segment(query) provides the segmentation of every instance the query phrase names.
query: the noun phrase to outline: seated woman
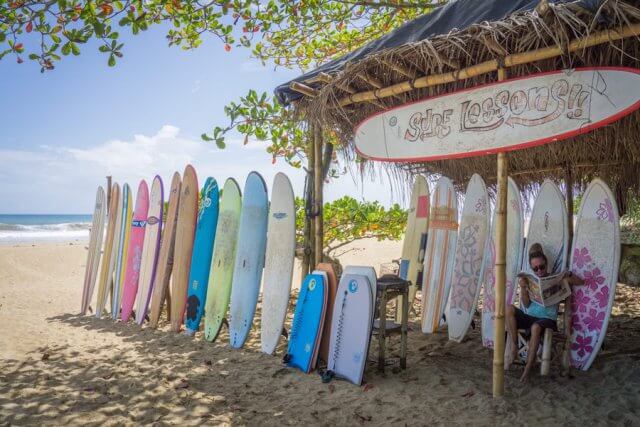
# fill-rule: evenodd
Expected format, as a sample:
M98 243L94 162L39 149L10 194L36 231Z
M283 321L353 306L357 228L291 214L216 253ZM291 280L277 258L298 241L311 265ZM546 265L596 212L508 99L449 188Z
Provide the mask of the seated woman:
M520 277L519 281L520 291L520 308L513 305L508 305L505 312L508 335L510 342L511 353L509 363L517 358L518 352L517 329L530 329L530 338L526 365L520 381L526 382L535 363L540 340L546 327L557 331L557 322L558 304L546 307L530 300L527 288L527 279ZM530 248L528 256L530 266L536 276L545 277L549 275L548 269L548 262L539 243L534 243ZM568 271L564 277L571 286L585 284L582 279Z

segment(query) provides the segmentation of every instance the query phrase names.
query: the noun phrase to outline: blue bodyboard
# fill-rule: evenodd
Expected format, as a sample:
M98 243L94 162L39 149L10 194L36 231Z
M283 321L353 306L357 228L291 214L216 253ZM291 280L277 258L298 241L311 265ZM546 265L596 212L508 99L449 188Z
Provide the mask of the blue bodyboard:
M318 342L322 334L321 327L322 329L324 305L326 300L325 295L327 291L323 275L317 274L309 274L306 277L300 291L296 305L285 361L289 366L298 368L307 374L311 370L315 353L317 352Z

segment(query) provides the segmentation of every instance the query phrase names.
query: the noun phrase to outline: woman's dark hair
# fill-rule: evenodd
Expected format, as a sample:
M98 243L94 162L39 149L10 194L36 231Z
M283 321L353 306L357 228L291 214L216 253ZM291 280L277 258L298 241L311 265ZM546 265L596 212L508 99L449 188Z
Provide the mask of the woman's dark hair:
M542 249L542 246L538 243L533 243L529 249L529 264L531 263L532 259L536 258L540 258L544 259L545 263L548 263L547 257L545 255Z

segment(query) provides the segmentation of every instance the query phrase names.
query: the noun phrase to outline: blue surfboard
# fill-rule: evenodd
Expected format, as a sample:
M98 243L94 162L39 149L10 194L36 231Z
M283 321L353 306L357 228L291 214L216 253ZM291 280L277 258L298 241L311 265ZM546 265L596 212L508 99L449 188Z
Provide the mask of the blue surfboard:
M268 222L268 204L267 187L261 175L256 172L250 172L245 183L237 242L236 255L234 267L230 306L229 328L230 332L230 343L233 348L241 348L246 340L252 325L257 303L265 257L267 228Z
M186 308L185 325L187 335L193 335L198 329L204 312L204 308L208 286L208 281L218 218L219 204L219 190L216 180L208 176L202 191L202 198L198 214L192 257Z
M322 334L322 330L327 287L322 274L308 274L305 279L300 291L296 305L288 347L287 354L284 359L289 366L298 368L307 374L313 367L314 358Z

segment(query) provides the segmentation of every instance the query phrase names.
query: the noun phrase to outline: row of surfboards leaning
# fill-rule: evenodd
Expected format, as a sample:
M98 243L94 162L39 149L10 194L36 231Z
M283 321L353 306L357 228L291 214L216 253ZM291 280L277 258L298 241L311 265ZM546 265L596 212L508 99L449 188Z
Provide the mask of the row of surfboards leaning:
M495 298L496 224L485 182L476 173L468 182L461 206L458 210L458 196L450 179L443 177L438 180L430 197L428 182L419 176L414 183L399 275L415 284L409 293L412 301L418 288L422 290L422 332L433 333L446 324L449 339L459 342L463 340L471 326L482 290L481 332L483 346L493 348L496 303ZM518 296L517 275L521 272L531 272L526 254L533 243L540 243L547 258L548 273L560 273L568 269L585 280L585 286L573 286L571 299L572 327L570 338L570 357L573 367L586 370L590 367L602 344L613 305L620 258L619 214L612 192L602 180L596 178L588 186L582 196L579 211L574 221L572 242L569 246L570 227L565 197L558 186L550 180L545 180L540 187L526 222L522 195L515 181L509 177L507 197L506 264L506 304L516 304Z
M139 183L134 205L132 191L128 184L112 184L108 209L105 190L100 186L97 191L82 295L81 314L87 314L97 289L94 313L98 319L108 314L114 320L129 321L132 317L141 326L147 319L149 327L156 328L165 302L172 331L180 332L184 323L186 334L193 335L204 322L204 338L210 342L216 339L224 323L228 319L230 345L235 348L243 347L252 326L262 283L261 346L263 352L273 354L282 335L290 297L295 250L295 210L293 189L287 176L281 172L275 175L269 202L265 181L259 173L251 172L247 178L242 193L235 179L227 178L221 190L214 178L208 177L200 189L194 168L189 164L182 177L177 172L173 175L167 198L161 176L156 176L149 187L145 179ZM299 293L284 362L309 373L316 365L318 357L335 368L336 374L359 384L362 378L371 329L376 280L373 267L347 267L338 286L331 264L320 264L318 270L306 277ZM331 321L334 298L340 308L333 326ZM337 288L345 291L336 298ZM346 351L358 353L347 358Z

